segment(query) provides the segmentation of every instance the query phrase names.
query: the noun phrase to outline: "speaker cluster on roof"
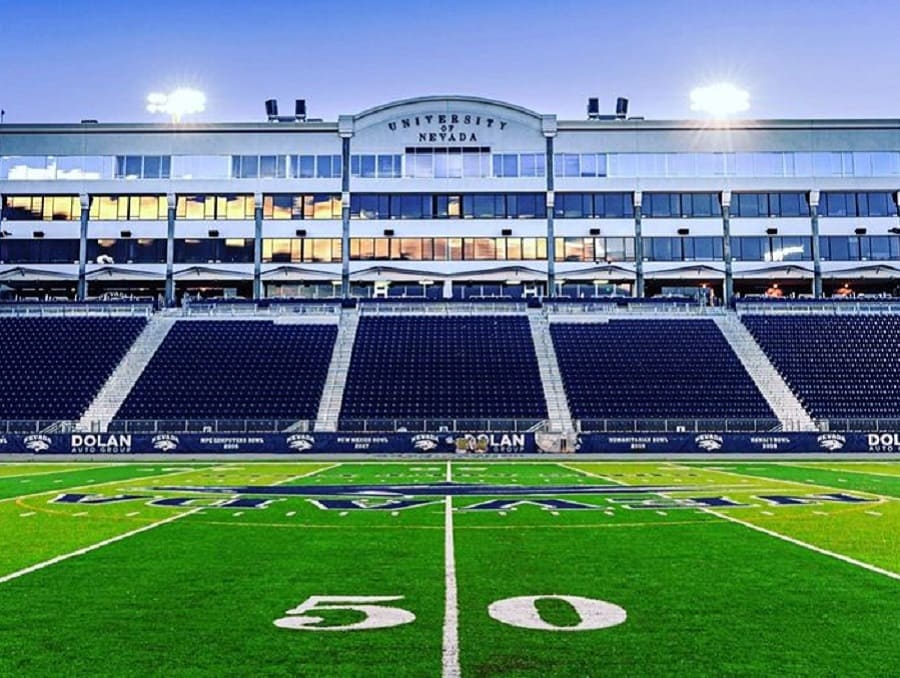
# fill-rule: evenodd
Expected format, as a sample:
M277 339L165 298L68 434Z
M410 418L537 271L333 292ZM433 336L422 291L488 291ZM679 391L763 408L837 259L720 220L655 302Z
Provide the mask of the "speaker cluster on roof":
M269 122L294 122L319 121L319 119L307 119L307 108L305 99L295 99L295 111L293 116L279 116L278 103L277 99L269 99L265 101L266 116Z
M629 100L623 97L618 97L616 102L615 115L601 115L600 112L599 98L595 97L588 98L587 111L588 119L593 120L623 120L627 119ZM640 118L631 118L634 119L642 119Z

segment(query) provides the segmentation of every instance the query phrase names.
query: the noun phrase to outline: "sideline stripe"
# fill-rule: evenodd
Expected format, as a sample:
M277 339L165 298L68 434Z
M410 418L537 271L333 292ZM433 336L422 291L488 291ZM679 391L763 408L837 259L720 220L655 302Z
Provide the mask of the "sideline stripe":
M454 541L452 496L445 496L445 613L443 631L442 654L442 678L458 678L461 674L459 660L458 618L459 612L458 603ZM451 462L447 460L446 475L447 482L452 482Z
M836 559L893 579L900 580L900 574L881 568L832 551L827 550L782 534L739 519L727 514L721 513L711 509L701 509L705 512L715 516L787 542Z
M30 473L22 473L6 475L0 475L0 482L11 479L28 478L49 475L61 474L79 471L95 470L113 467L116 464L93 464L82 467L57 469L51 470L43 470Z
M60 488L54 488L29 494L0 498L0 504L7 502L15 502L40 496L57 494L61 491L73 491L85 488L92 488L104 487L110 485L135 483L140 481L151 480L201 471L207 470L206 469L193 467L173 472L131 477L97 483L84 482L84 484Z
M201 509L197 508L184 513L175 515L162 520L116 536L72 552L55 557L1 577L0 576L0 585L10 581L66 560L92 552L106 546L175 521L190 515Z

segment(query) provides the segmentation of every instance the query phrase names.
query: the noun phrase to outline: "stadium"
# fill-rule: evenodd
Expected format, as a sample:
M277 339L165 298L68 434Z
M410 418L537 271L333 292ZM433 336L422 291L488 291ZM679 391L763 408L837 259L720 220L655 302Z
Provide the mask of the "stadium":
M265 120L241 123L3 124L0 130L0 576L0 675L598 675L891 675L897 657L900 499L900 120L658 121L631 115L625 98L608 113L591 97L583 120L565 120L510 103L470 96L427 96L386 103L330 121L308 117L305 99L284 116L275 100L265 101Z

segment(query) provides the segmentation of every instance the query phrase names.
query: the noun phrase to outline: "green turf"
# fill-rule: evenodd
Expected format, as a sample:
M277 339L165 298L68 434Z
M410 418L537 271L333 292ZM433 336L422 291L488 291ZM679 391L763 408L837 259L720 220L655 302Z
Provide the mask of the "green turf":
M854 490L900 498L900 476L891 477L887 475L876 476L867 473L791 464L770 464L762 465L749 463L745 464L724 465L716 464L716 468L722 468L745 475L785 480L810 485L826 486L839 490Z
M900 644L900 581L724 520L724 514L894 572L900 572L900 501L887 492L869 489L873 478L891 483L891 465L882 477L854 471L761 464L595 463L513 463L454 459L453 482L474 485L519 485L535 488L516 504L488 511L477 508L497 499L481 489L452 499L459 605L460 664L463 676L624 676L890 675ZM405 491L422 505L396 510L397 497L376 494L347 497L370 509L325 510L307 497L271 497L265 508L216 507L233 497L202 490L206 486L277 485L314 489L335 485L406 485L442 483L448 471L444 462L425 460L401 463L229 463L187 466L136 464L35 475L53 481L74 475L83 488L65 480L42 492L9 486L18 496L0 502L0 576L190 511L190 515L0 584L0 675L333 676L441 676L444 614L445 497ZM553 631L519 628L491 619L487 606L509 597L575 595L619 604L629 616L621 625L593 631ZM404 596L386 604L413 612L416 621L391 628L340 632L283 629L273 623L307 598L317 596ZM558 497L587 506L574 511L539 504L553 495L548 487L666 485L671 491L623 497L596 494ZM837 488L867 501L860 504L816 503L774 507L760 496L832 493L833 472L849 480ZM543 621L568 630L582 620L568 602L547 597L535 604ZM139 498L112 504L60 504L53 501L63 492ZM742 507L707 511L679 504L689 497L726 496ZM316 612L324 625L352 624L365 616L353 611ZM172 497L191 497L189 507L161 507L149 502ZM22 477L0 470L0 487ZM190 491L160 490L165 486L191 487Z

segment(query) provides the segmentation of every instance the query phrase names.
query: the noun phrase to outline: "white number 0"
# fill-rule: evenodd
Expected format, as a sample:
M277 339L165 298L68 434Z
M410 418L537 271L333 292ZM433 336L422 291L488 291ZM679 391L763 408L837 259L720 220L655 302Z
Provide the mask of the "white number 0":
M280 628L295 630L326 631L343 631L364 630L393 627L413 622L416 618L413 613L400 608L369 604L402 600L404 596L311 596L295 608L285 611L288 616L277 620L273 623ZM319 626L324 619L318 616L306 616L307 614L327 610L352 610L365 614L366 618L356 623L331 626Z
M493 619L515 627L537 630L566 632L602 629L620 624L626 621L627 615L624 609L614 604L605 601L583 597L563 595L545 595L541 596L528 596L509 598L492 603L487 610ZM577 625L569 626L558 626L543 620L535 602L543 599L554 599L563 601L569 604L581 619Z

